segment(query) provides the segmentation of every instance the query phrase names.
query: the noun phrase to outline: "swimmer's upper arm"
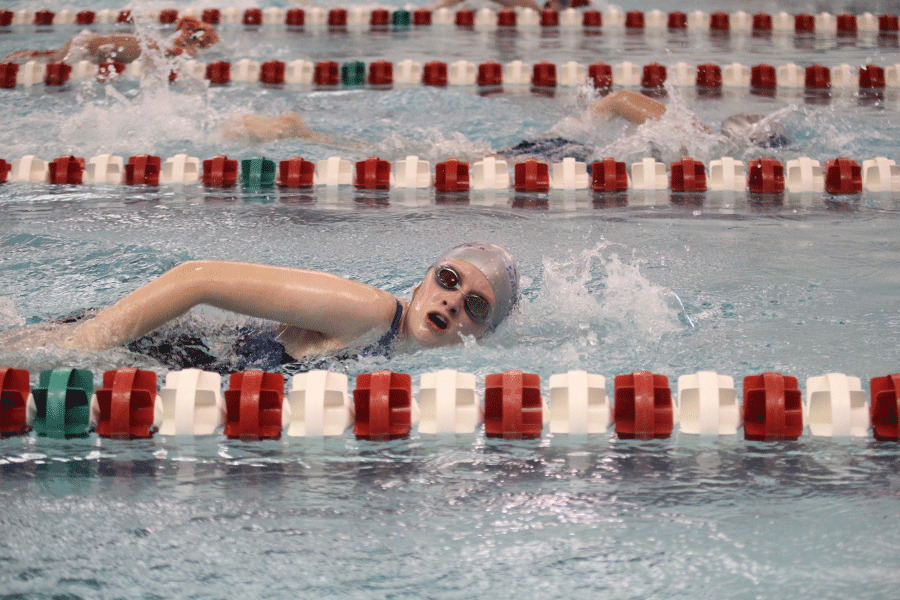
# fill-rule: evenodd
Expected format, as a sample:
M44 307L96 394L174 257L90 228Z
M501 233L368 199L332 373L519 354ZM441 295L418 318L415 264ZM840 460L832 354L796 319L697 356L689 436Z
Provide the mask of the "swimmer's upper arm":
M637 92L629 90L619 90L594 102L591 106L591 111L597 114L612 114L626 119L637 124L642 124L647 120L658 120L666 113L666 107L662 103Z
M202 276L205 281L201 303L322 333L326 337L348 343L375 329L386 329L390 324L396 308L396 300L389 292L328 273L289 268L233 263L202 262L192 264L204 272Z
M274 321L318 332L334 342L348 343L373 330L385 330L390 326L396 307L396 301L391 294L368 285L321 272L253 264L218 261L194 261L181 264L140 288L78 327L65 345L88 349L99 349L119 345L141 336L182 315L195 306L205 304L246 315Z

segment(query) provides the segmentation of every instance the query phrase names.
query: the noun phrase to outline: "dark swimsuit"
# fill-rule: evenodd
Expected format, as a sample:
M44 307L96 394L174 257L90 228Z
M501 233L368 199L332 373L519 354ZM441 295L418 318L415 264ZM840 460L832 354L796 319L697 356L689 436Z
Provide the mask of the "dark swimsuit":
M215 356L199 334L189 332L156 331L128 343L129 350L152 357L166 366L183 369L188 368L197 368L224 373L239 372L251 370L302 372L318 368L332 367L332 363L362 357L389 356L394 342L398 336L403 312L403 305L397 299L395 313L389 330L376 342L357 351L348 351L337 356L307 358L300 361L289 355L282 344L275 339L275 327L241 326L238 331L239 336L232 346L230 356Z

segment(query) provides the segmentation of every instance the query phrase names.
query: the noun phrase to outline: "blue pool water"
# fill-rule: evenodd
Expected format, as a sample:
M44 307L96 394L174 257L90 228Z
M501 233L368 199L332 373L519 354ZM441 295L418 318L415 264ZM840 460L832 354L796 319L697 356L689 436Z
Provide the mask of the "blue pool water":
M497 441L478 435L436 439L415 433L408 439L376 444L343 437L315 443L294 438L271 442L160 438L136 442L12 438L0 440L0 598L310 597L395 598L570 598L883 598L895 595L900 505L897 444L864 439L826 440L805 435L795 442L760 443L682 435L652 442L545 435L538 441ZM492 337L462 346L334 363L333 368L353 376L381 368L412 374L414 395L422 373L448 367L476 374L481 394L485 375L512 368L541 375L545 396L550 375L580 368L611 378L643 368L667 376L674 390L678 376L708 369L733 377L740 396L743 376L776 370L800 379L839 371L863 380L896 372L900 363L900 201L892 194L788 194L777 200L736 193L681 194L632 192L612 197L501 192L449 199L426 192L204 190L200 187L55 186L17 183L0 186L0 331L40 323L86 307L105 306L185 259L229 259L326 270L408 296L435 255L472 238L496 241L513 250L524 276L522 309ZM222 88L127 81L114 84L78 83L58 92L0 90L6 126L0 132L0 158L150 154L321 159L335 154L355 161L374 154L392 162L413 153L433 163L451 156L474 161L493 150L549 134L575 139L619 160L633 161L654 151L671 158L686 144L694 159L810 156L822 161L838 157L900 159L900 102L895 88L873 103L842 90L824 104L798 91L763 98L735 88L712 100L689 89L670 89L667 102L715 128L729 113L781 113L793 143L774 152L734 146L715 136L684 139L673 120L643 128L583 120L587 91L562 89L552 97L511 90L485 98L469 89L404 88L327 92L237 84ZM204 59L449 60L658 62L895 64L897 47L877 37L844 44L833 38L648 35L519 32L516 36L448 31L335 35L232 29ZM250 110L268 114L295 109L315 128L338 138L328 145L295 140L258 144L222 140L219 127L228 116ZM161 364L126 351L76 352L52 348L0 349L0 365L39 370L65 365L102 372L127 365L166 373ZM226 341L242 319L202 308L174 326ZM19 29L0 35L0 51L59 45L78 29L58 27L47 33ZM823 3L785 10L898 12L890 3ZM722 3L702 10L780 11L774 2ZM697 9L664 2L639 9ZM54 8L85 8L67 0Z

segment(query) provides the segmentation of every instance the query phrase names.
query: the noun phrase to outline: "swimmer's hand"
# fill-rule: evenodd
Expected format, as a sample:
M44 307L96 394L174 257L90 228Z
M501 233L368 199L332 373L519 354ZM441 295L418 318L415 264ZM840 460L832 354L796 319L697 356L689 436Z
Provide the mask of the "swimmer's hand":
M72 323L61 324L56 323L27 326L8 330L0 333L0 348L16 351L53 346L61 348L75 348L79 347L72 339L76 324Z

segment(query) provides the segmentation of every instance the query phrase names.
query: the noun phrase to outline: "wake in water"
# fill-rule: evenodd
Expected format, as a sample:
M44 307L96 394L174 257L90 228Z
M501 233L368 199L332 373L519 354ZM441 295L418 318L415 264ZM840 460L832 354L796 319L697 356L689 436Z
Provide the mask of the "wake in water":
M559 262L547 259L543 263L543 280L534 298L523 300L522 312L514 322L523 342L529 344L539 342L553 346L575 346L587 349L602 345L646 345L659 343L665 336L694 327L681 301L673 291L652 282L641 273L642 262L638 260L623 260L618 254L628 248L603 240L592 248L573 252L567 261Z

